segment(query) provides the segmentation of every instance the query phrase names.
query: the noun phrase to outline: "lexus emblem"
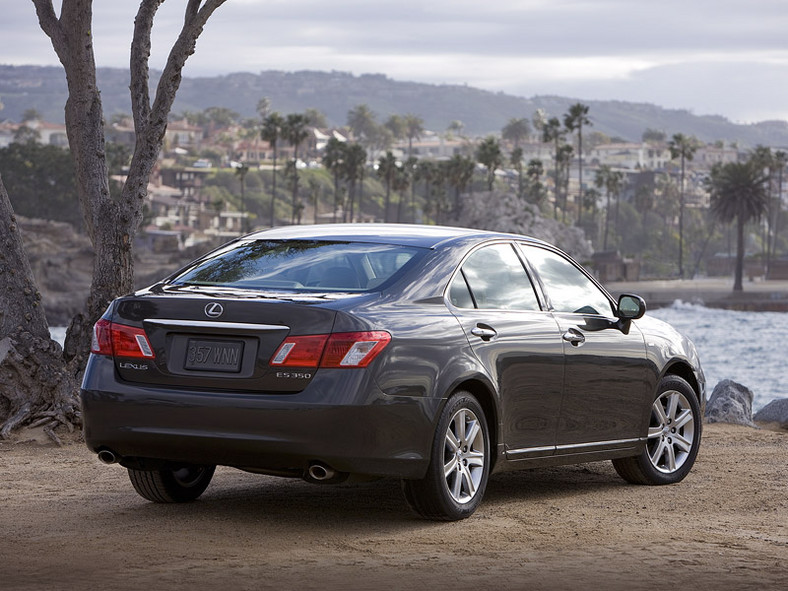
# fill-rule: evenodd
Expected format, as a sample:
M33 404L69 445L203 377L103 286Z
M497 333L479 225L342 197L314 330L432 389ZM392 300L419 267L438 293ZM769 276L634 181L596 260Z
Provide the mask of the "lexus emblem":
M204 314L210 318L217 318L222 315L224 310L222 305L217 302L211 302L205 306L204 310Z

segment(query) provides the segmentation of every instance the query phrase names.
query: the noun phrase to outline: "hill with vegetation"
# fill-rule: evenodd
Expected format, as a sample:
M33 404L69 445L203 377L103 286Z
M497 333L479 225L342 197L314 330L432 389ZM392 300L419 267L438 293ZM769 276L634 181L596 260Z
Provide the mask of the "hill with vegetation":
M662 130L669 136L678 132L695 136L706 142L736 142L742 147L763 146L788 147L788 121L768 121L752 124L736 124L721 116L696 115L687 110L665 109L653 104L618 101L599 101L553 96L520 97L461 85L431 84L397 81L380 74L353 75L345 72L301 71L297 72L265 71L258 73L232 73L220 76L184 78L174 108L174 112L199 111L215 106L229 108L244 117L256 117L256 106L261 98L269 97L272 109L282 113L301 112L311 107L322 111L332 126L345 125L348 111L356 105L367 104L382 122L391 114L414 113L422 118L427 129L443 131L454 121L462 121L465 134L480 135L499 132L509 119L515 117L531 117L540 108L549 116L561 116L574 103L580 100L589 106L594 129L612 137L638 142L646 129ZM0 118L18 122L26 109L36 109L47 121L62 122L67 93L64 74L60 67L20 66L0 65L0 103L5 105ZM100 68L98 74L106 118L130 112L127 70L119 68ZM154 85L160 73L154 71L151 76Z

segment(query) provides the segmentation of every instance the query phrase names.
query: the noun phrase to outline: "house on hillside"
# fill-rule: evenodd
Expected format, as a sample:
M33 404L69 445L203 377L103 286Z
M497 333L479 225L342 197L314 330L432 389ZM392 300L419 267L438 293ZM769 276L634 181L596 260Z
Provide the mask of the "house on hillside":
M591 165L596 166L606 165L616 168L636 170L657 170L664 169L671 159L667 145L657 145L646 143L612 143L597 145L589 150L583 159Z
M23 123L4 122L0 123L0 147L6 147L14 142L16 134L21 128L26 127L37 133L37 143L45 145L52 145L64 148L68 148L69 145L65 125L35 120L31 120Z

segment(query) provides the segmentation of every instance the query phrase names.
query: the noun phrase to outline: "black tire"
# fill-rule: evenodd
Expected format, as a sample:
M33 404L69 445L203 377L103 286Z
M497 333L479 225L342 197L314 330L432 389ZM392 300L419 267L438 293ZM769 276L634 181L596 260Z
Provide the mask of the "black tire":
M192 501L196 499L205 491L211 480L215 470L215 466L183 465L169 469L148 471L128 469L129 478L137 493L145 499L159 503L178 503Z
M456 521L469 517L481 503L489 476L491 455L489 429L484 412L476 399L469 392L457 391L447 402L439 419L431 451L431 459L425 478L420 480L402 480L403 492L408 503L417 514L427 519L443 521Z
M660 382L657 395L651 409L647 443L643 451L637 456L612 460L618 474L625 480L633 484L660 485L677 483L684 479L692 468L698 452L701 438L701 419L700 408L696 393L684 379L671 375L663 378Z

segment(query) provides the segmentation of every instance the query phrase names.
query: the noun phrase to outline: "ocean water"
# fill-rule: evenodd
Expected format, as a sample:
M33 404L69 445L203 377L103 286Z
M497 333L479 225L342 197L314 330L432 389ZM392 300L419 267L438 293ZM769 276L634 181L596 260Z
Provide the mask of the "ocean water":
M707 382L707 396L711 395L714 386L723 379L731 379L749 388L754 393L753 412L757 411L774 399L788 397L788 381L781 380L780 371L788 366L788 355L782 341L788 333L788 313L770 312L744 312L709 308L677 301L671 307L657 309L649 312L652 316L668 322L693 340L698 350ZM62 344L65 337L66 327L52 327L51 332L53 338Z
M782 341L788 330L788 313L774 312L747 312L709 308L677 301L670 307L657 309L649 312L652 316L668 322L692 340L698 351L707 382L707 397L711 395L715 384L724 379L730 379L749 388L754 394L753 408L755 412L776 398L788 398L788 383L780 378L781 372L788 364L788 355Z

